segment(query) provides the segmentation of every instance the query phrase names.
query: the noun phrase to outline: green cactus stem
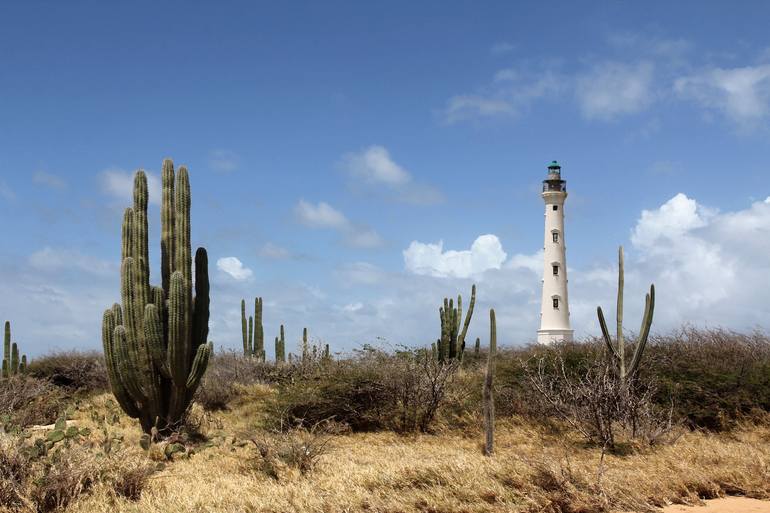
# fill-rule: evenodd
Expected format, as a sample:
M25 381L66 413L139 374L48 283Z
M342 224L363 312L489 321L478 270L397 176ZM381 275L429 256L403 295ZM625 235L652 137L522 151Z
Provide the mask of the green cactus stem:
M302 345L302 360L306 362L309 356L308 339L308 333L307 328L303 328Z
M444 298L444 304L439 310L441 326L441 336L438 343L438 357L439 361L444 361L452 359L462 360L465 349L465 339L473 313L476 299L476 284L472 286L471 298L467 314L463 323L462 297L458 295L456 308L452 299Z
M10 322L6 320L4 328L4 339L3 352L2 369L0 377L6 378L26 371L27 363L26 355L20 355L18 344L11 341L11 329Z
M482 395L485 438L484 453L487 457L493 455L494 451L494 424L495 420L493 388L495 369L497 344L496 339L496 322L495 313L493 309L490 310L490 343Z
M181 166L175 176L172 160L164 160L162 172L161 238L161 287L150 286L147 209L148 205L147 177L141 170L136 173L134 184L134 206L125 210L122 232L121 294L122 304L115 304L104 312L102 330L105 359L112 392L120 406L130 417L138 419L144 433L163 436L171 432L183 417L204 374L213 349L212 343L208 342L209 298L208 259L205 248L199 248L195 255L195 277L193 281L190 236L190 189L187 169Z
M477 337L475 342L474 351L474 358L477 359L480 357L480 339L481 338Z
M253 335L254 341L254 353L261 361L265 361L264 332L262 319L263 301L261 297L255 298Z
M624 384L635 376L639 369L641 360L648 338L653 319L655 300L655 288L653 283L645 299L645 307L638 339L636 340L634 353L629 364L626 364L625 345L623 330L623 303L624 281L624 256L623 247L620 245L618 253L619 264L618 269L618 279L617 310L616 314L617 324L616 340L617 346L613 345L601 306L597 307L597 313L602 334L612 359L616 362L619 377Z
M286 361L284 328L282 324L280 327L280 337L275 337L275 345L276 363L282 363Z
M243 353L245 357L250 355L248 340L248 328L246 315L245 304L245 300L241 300L241 313L242 329L243 349Z

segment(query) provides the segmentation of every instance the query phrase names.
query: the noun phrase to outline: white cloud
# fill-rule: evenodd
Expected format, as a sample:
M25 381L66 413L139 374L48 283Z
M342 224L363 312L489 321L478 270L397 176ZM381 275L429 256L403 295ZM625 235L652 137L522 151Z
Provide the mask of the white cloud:
M291 252L287 249L283 247L277 245L271 242L267 242L262 246L258 252L258 255L263 258L278 260L283 260L291 258L292 256Z
M253 273L252 270L244 266L242 262L236 257L225 257L217 259L217 268L230 276L237 281L242 281L247 280L252 277Z
M384 244L384 241L380 235L373 229L361 226L356 226L349 229L344 241L352 247L370 249L380 247Z
M61 178L55 175L42 171L36 171L33 176L33 182L53 189L62 190L66 189L67 185L65 181Z
M326 228L336 230L344 235L343 241L350 246L360 248L375 248L383 245L384 241L376 231L363 225L354 224L341 212L335 209L327 203L321 202L315 205L301 199L295 207L295 215L301 224L313 228Z
M342 159L342 166L352 179L361 183L378 193L384 192L390 197L400 202L418 205L429 205L442 202L444 198L442 193L431 186L415 182L411 173L401 165L395 162L386 148L378 145L372 145L358 152L346 154Z
M556 96L563 88L562 81L558 75L552 71L547 69L536 72L525 71L519 68L511 68L498 71L495 75L492 85L485 90L476 93L455 95L448 100L443 112L443 121L449 124L483 118L500 117L509 117L518 115L536 100Z
M135 173L128 172L117 168L111 168L101 172L99 178L104 192L124 202L126 207L133 203L133 190ZM162 188L160 179L157 175L145 171L148 183L149 201L150 204L159 205L160 203Z
M770 111L770 64L742 67L726 69L722 68L710 68L696 74L678 78L674 84L674 90L682 97L693 100L708 109L714 109L720 111L730 119L739 124L750 124L765 119Z
M93 257L74 250L60 249L55 249L50 247L46 247L30 255L28 261L30 266L38 270L50 272L54 271L77 270L88 274L99 275L110 275L118 272L119 268L117 262L112 262Z
M393 161L387 149L381 146L373 145L357 153L352 153L343 157L343 161L346 168L351 175L362 179L367 182L384 184L390 186L400 186L410 182L412 178L409 172Z
M221 149L211 151L209 159L209 166L215 171L222 173L228 173L238 169L240 160L237 154L229 150Z
M412 241L407 249L403 251L404 262L407 271L417 274L441 277L450 277L467 278L478 274L490 269L500 269L507 256L497 236L490 234L479 236L473 243L470 250L443 250L443 241L434 244Z
M588 119L611 120L621 115L637 113L649 106L653 99L652 85L654 76L654 67L652 63L644 61L633 65L617 62L604 62L596 65L589 71L577 77L576 82L576 95L582 114Z
M343 213L335 209L326 202L320 202L315 205L301 199L295 207L295 215L300 222L305 225L314 228L322 228L345 229L349 227L350 223Z
M679 193L660 207L653 211L643 210L640 219L633 232L631 239L633 244L640 247L654 249L656 243L662 238L673 240L679 239L687 233L695 229L704 227L715 213L698 205L696 201L689 198L684 193Z

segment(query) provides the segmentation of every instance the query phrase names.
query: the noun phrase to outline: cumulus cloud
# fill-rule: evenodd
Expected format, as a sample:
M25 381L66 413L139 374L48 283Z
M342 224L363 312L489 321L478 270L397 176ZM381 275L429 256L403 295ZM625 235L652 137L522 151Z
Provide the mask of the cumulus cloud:
M332 229L339 232L343 235L343 242L352 247L371 249L382 246L385 242L376 231L369 227L351 222L344 214L325 202L313 204L301 199L294 208L295 216L301 224L313 228L321 228Z
M577 78L576 85L576 95L582 114L588 119L611 120L621 115L637 113L647 107L653 100L652 86L654 75L654 67L652 63L647 61L634 64L629 64L618 62L605 62L597 64L591 69Z
M99 179L102 189L105 193L118 199L127 206L133 202L133 195L134 173L115 168L111 168L100 172ZM161 194L162 188L160 178L153 173L145 172L147 176L149 197L149 204L160 205Z
M40 185L53 189L62 190L66 189L67 185L65 181L61 178L53 174L42 171L36 171L33 176L33 182Z
M770 111L770 64L732 68L709 68L695 74L678 78L674 84L674 89L680 96L694 101L706 108L719 111L733 121L741 125L750 124L765 119Z
M295 214L300 223L313 228L323 228L344 229L348 227L350 223L343 213L337 210L327 203L322 201L314 205L301 198L295 207Z
M415 182L411 173L391 157L390 153L384 146L372 145L360 151L344 155L342 159L342 166L352 179L378 192L385 190L388 195L398 201L406 203L421 205L428 205L443 202L443 195L435 187Z
M350 174L371 183L380 184L384 184L390 186L399 186L410 182L412 178L409 172L392 160L390 154L387 149L381 146L375 145L369 147L358 153L347 154L343 159L344 164Z
M217 260L217 268L237 281L242 281L247 280L252 277L253 274L252 270L244 266L242 262L236 257L224 257Z
M413 273L441 277L448 276L462 278L467 278L490 269L499 269L507 257L497 236L490 234L480 236L474 241L469 250L443 250L443 240L436 243L424 243L416 241L412 241L407 249L403 251L404 262L407 270Z

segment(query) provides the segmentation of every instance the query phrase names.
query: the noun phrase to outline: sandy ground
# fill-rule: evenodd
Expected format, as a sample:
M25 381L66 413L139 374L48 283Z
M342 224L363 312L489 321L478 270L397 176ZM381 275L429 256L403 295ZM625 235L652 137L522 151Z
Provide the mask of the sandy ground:
M770 513L770 501L763 501L740 497L729 497L706 501L706 505L692 507L677 505L667 507L663 509L663 513Z

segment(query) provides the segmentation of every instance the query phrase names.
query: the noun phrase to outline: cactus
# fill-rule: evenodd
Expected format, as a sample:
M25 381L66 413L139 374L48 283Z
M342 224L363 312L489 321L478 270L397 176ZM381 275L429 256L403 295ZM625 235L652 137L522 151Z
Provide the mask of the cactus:
M275 336L275 359L276 363L282 363L286 361L284 329L283 324L280 327L280 338Z
M181 166L175 178L172 160L164 160L162 173L161 238L161 287L150 287L147 215L148 192L146 174L141 170L136 173L134 184L134 206L125 210L122 232L121 294L122 304L115 304L103 313L103 344L110 385L115 398L127 415L138 419L144 433L167 435L183 417L204 374L213 349L212 343L207 343L209 312L208 258L205 248L199 248L195 255L195 298L193 294L192 260L190 240L190 189L187 169Z
M655 292L654 283L650 287L650 292L646 294L645 307L638 339L635 344L635 349L630 364L626 366L625 345L623 330L623 300L624 278L624 258L623 247L620 245L618 254L619 264L618 272L617 315L617 348L613 345L601 306L596 308L602 334L611 356L617 363L619 377L624 384L638 372L640 361L647 342L653 318L655 299Z
M246 319L245 300L241 300L241 316L242 324L243 350L244 356L249 356L258 358L265 362L264 331L262 321L262 298L258 297L255 300L254 316Z
M308 333L307 328L303 328L302 347L302 360L303 362L307 361L308 357L309 357L308 344Z
M262 313L263 301L261 297L257 297L255 300L254 325L253 329L254 347L254 353L261 361L265 361L264 332L262 320Z
M480 357L480 339L481 338L477 337L475 342L474 351L474 359L478 360Z
M11 331L10 322L6 320L4 330L4 348L2 364L2 373L0 376L6 378L17 374L26 372L27 362L26 355L20 355L19 349L17 343L11 343Z
M245 300L241 300L241 312L242 330L243 352L244 356L249 356L250 354L248 339L248 330L246 314L245 307Z
M441 325L441 337L438 342L437 354L439 361L445 361L449 359L455 359L462 360L465 349L465 339L473 313L476 297L476 287L474 283L472 287L470 304L464 321L463 323L462 297L458 296L456 309L452 299L444 298L444 306L439 309Z
M330 347L329 344L325 344L324 350L323 353L323 359L327 361L331 359Z
M493 385L495 371L496 349L496 322L495 313L493 309L490 310L490 344L483 388L483 410L485 437L484 454L490 457L494 452L494 408Z

